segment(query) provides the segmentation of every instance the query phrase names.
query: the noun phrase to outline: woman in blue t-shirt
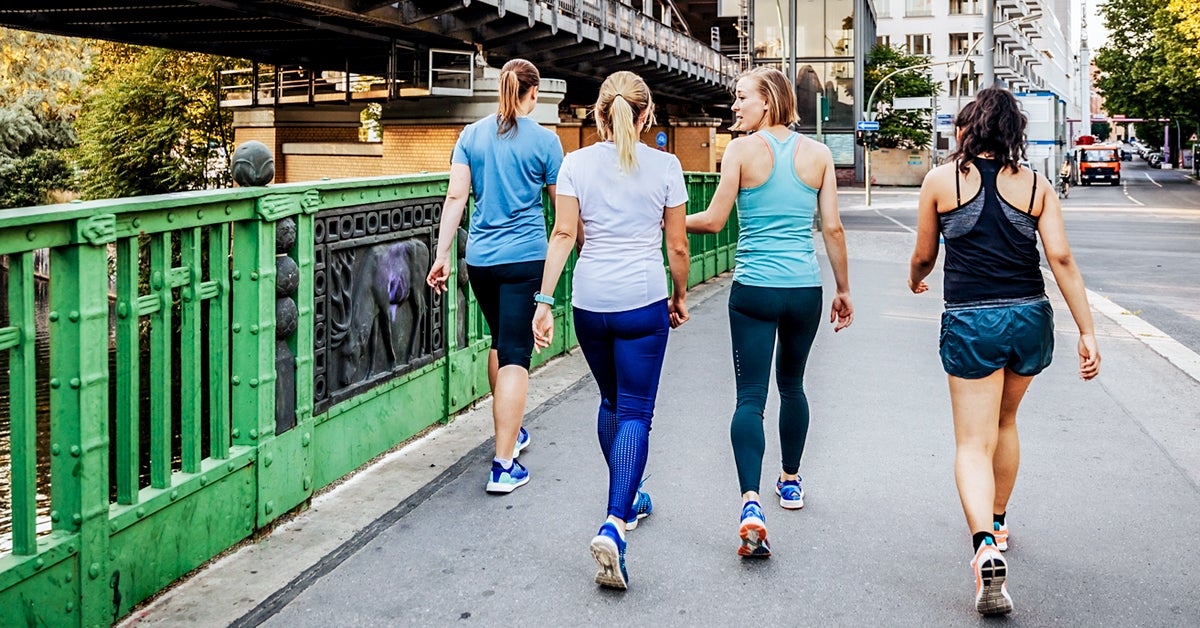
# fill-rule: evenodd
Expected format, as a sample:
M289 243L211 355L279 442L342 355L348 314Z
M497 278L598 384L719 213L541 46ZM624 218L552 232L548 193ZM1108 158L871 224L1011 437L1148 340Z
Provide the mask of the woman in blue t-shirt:
M821 319L822 281L812 236L814 211L820 211L823 237L836 285L829 319L839 332L853 321L844 235L838 212L835 168L829 147L788 129L797 120L795 95L783 72L765 67L748 71L736 83L735 129L753 133L730 142L724 155L720 181L707 210L687 217L688 233L717 233L724 227L736 199L739 225L735 270L728 306L737 395L730 431L743 503L739 531L739 556L765 557L770 555L759 491L765 443L763 419L772 362L777 347L776 378L780 396L779 429L782 468L775 487L782 508L799 510L805 503L798 473L809 424L809 408L803 385L806 362Z
M470 218L466 255L469 280L493 338L487 370L494 401L495 455L485 490L492 493L508 493L529 481L529 473L515 458L529 442L529 435L521 425L525 407L533 337L529 323L534 311L534 296L540 284L547 246L546 227L542 202L542 189L547 186L552 200L563 151L557 135L527 117L537 105L540 76L535 66L522 58L504 64L499 78L499 111L464 128L453 150L449 186L443 206L436 257L426 281L438 294L445 291L451 268L450 250L471 192L475 205Z

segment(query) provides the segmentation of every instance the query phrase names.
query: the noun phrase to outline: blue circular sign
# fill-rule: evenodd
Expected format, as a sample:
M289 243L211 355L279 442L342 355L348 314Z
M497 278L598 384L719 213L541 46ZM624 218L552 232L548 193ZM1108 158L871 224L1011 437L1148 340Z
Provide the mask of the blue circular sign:
M660 148L664 148L667 144L667 135L665 132L661 131L657 133L656 140L656 145Z

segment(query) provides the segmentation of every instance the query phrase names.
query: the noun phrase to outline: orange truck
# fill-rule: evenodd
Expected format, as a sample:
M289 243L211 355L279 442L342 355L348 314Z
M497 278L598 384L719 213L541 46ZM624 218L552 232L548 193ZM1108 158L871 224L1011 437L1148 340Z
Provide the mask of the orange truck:
M1084 185L1088 185L1094 181L1106 181L1117 186L1120 182L1121 158L1121 151L1119 146L1094 144L1081 146L1077 150L1077 158L1079 182Z

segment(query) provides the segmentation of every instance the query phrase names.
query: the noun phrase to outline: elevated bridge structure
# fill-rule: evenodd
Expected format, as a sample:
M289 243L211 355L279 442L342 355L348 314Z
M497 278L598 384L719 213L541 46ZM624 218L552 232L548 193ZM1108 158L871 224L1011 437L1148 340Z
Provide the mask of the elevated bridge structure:
M703 43L632 6L613 0L414 0L383 2L363 0L124 0L118 3L77 0L13 0L0 6L0 26L230 56L279 67L304 68L308 73L300 86L312 92L336 91L346 75L355 74L382 78L367 91L371 99L387 100L439 94L439 89L462 90L462 79L481 51L493 66L518 56L534 61L547 77L565 79L570 92L590 93L612 71L629 70L642 74L662 99L702 104L727 102L729 85L740 68L737 63ZM280 91L262 96L270 104L282 104Z

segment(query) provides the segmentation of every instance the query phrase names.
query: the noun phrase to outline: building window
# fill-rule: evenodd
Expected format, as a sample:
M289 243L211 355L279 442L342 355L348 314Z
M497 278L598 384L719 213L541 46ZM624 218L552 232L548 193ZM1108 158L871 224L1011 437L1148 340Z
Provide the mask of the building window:
M905 15L909 17L916 16L932 16L932 0L905 0Z
M876 12L878 18L891 18L891 0L878 0L875 4Z
M950 78L949 93L950 96L971 96L978 88L980 78L978 74L962 74L962 75Z
M976 15L981 13L980 0L950 0L949 7L949 13L952 15Z
M906 48L908 53L912 55L932 55L931 44L931 34L912 34L906 36Z
M855 122L854 95L854 65L852 60L834 62L803 62L798 66L796 83L797 109L800 127L806 131L815 131L817 110L817 95L821 94L829 103L829 118L823 121L823 129L853 129Z
M855 0L796 0L797 15L802 17L797 23L795 57L853 57L854 27L853 15ZM788 2L755 2L754 7L754 58L759 59L786 59L789 55L787 48Z
M891 47L891 40L890 35L881 35L876 37L876 45L878 46Z
M961 56L966 55L968 51L972 46L980 37L981 33L951 33L949 36L949 45L950 55L955 56Z

